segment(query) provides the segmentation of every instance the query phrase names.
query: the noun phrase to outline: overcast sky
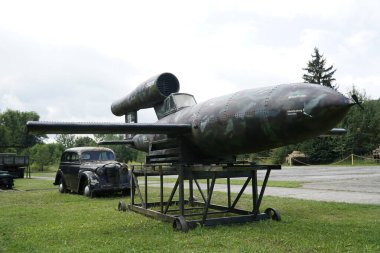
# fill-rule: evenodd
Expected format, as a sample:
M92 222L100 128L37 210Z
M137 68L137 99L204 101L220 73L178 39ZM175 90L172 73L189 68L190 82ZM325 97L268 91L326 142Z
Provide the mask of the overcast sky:
M276 84L302 81L303 70L316 45L327 59L328 66L332 64L338 69L335 75L340 92L346 93L353 84L361 90L365 90L372 99L379 99L380 92L380 1L321 1L208 1L204 0L198 1L109 1L35 1L0 0L0 112L8 108L26 111L35 111L41 116L41 120L58 121L99 121L122 122L124 118L114 116L109 109L113 101L125 95L146 79L161 72L171 72L180 80L181 92L194 94L198 102L217 96L244 89ZM140 122L151 122L156 120L154 113L146 110L139 113Z

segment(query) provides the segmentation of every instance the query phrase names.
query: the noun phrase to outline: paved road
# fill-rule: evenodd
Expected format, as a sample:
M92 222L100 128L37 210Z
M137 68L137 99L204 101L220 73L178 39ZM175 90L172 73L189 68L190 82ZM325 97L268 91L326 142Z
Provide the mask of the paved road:
M297 181L304 182L302 188L297 188L267 187L265 194L272 196L288 197L311 200L339 202L367 204L373 204L380 205L380 166L352 167L338 167L302 166L300 167L284 167L279 171L272 171L271 176L269 180L276 181ZM226 185L215 185L215 191L226 191ZM232 186L232 192L239 192L242 186ZM258 172L258 178L263 178L264 173ZM251 188L245 190L245 194L251 194ZM168 187L174 184L167 184ZM202 185L203 190L206 186Z
M357 166L336 167L304 166L306 167L285 167L280 171L273 171L271 179L275 180L298 181L305 182L302 188L291 189L287 188L276 189L270 188L267 193L268 195L281 196L286 196L304 199L318 200L339 202L373 204L380 204L380 166L375 166L355 167Z

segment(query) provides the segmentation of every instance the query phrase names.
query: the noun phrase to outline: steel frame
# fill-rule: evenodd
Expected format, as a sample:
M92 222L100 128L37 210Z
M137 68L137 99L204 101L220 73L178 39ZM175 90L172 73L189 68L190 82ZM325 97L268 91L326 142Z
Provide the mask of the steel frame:
M127 206L130 210L153 218L172 223L174 229L180 230L186 232L197 225L206 226L250 222L268 219L280 220L280 214L274 208L268 208L263 214L259 211L271 170L281 170L281 165L187 165L183 164L179 165L146 164L144 165L132 165L131 169L132 185L132 189L136 189L136 193L131 190L131 203ZM227 206L212 204L212 200L216 179L223 178L227 179L226 183L227 191ZM252 210L241 210L236 207L243 193L251 181L252 192ZM159 202L149 202L148 176L159 177ZM177 176L177 180L172 189L169 197L165 202L164 197L164 176L173 175ZM231 199L231 178L238 178L244 177L246 180L235 199ZM258 169L266 171L262 186L259 193L257 174ZM194 195L194 184L202 197L202 201L195 200ZM201 187L198 180L207 179L206 192ZM139 176L144 178L144 190L143 192L138 182ZM188 191L189 198L185 200L185 181L189 182ZM178 199L174 200L174 197L178 191ZM215 217L216 214L223 214L223 216Z

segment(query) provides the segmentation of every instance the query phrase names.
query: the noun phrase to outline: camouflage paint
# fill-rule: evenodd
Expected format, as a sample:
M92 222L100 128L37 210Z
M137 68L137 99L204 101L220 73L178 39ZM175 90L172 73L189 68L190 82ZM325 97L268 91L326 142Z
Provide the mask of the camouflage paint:
M299 83L297 84L285 84L264 88L244 90L220 97L214 98L194 106L185 108L156 122L159 123L174 123L189 124L193 127L191 134L183 134L182 138L205 157L210 156L218 157L256 152L297 142L314 137L326 132L332 128L345 116L351 105L349 99L331 88L312 84ZM150 141L166 138L166 135L144 135L138 134L133 139L136 149L147 151Z

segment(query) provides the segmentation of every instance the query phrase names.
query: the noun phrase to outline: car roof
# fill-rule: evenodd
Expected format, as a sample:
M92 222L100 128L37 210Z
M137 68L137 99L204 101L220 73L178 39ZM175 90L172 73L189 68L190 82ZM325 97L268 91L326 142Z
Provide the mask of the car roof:
M73 147L75 148L70 148L65 150L64 152L76 152L80 154L81 153L87 151L109 151L113 153L115 152L111 149L103 147Z

